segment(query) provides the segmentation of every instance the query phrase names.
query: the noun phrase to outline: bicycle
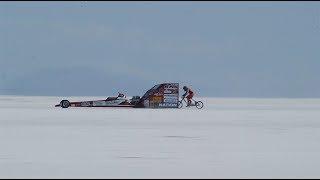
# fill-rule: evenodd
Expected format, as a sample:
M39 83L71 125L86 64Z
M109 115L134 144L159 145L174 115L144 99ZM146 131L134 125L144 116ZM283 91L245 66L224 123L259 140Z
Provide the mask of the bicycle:
M193 106L195 106L199 109L203 108L204 105L202 101L197 101L193 99L190 100L192 101L191 104L188 106L188 105L185 107ZM183 107L183 103L184 101L187 105L188 103L186 99L186 97L182 96L182 100L178 101L178 108L182 108Z

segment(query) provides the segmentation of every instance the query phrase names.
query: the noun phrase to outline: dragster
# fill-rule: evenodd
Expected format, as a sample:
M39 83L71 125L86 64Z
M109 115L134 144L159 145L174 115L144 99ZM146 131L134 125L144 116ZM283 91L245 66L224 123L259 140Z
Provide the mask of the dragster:
M146 92L142 97L138 96L133 96L130 100L124 96L120 94L116 97L109 97L105 99L101 100L82 101L72 102L68 100L63 100L58 104L54 107L70 108L68 107L115 107L138 108L178 108L179 102L179 83L161 83L163 84L158 84L153 87Z

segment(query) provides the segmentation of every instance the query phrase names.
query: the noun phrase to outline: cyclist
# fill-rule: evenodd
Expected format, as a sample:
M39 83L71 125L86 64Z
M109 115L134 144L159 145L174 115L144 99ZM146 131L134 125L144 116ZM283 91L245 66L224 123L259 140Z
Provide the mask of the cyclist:
M183 86L183 90L186 92L182 95L183 98L186 97L188 102L187 106L190 106L191 104L191 99L193 98L194 94L194 93L191 89L186 86Z

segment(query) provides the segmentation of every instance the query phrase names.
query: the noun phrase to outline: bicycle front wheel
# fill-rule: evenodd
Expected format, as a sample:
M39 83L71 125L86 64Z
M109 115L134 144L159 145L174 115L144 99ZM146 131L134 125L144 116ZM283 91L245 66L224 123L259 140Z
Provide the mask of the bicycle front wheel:
M195 104L198 109L199 109L203 108L204 104L203 106L203 102L199 101L197 101L196 104Z

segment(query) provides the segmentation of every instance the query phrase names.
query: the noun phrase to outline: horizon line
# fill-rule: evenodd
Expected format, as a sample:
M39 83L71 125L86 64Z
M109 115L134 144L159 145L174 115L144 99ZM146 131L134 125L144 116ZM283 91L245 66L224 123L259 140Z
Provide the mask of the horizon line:
M237 99L320 99L320 97L257 97L239 96L196 96L196 98L215 98L219 99L220 98ZM13 96L30 97L62 97L60 96L69 97L110 97L113 95L109 96L107 94L106 96L100 95L32 95L14 94L0 94L0 96ZM126 96L129 97L133 97L131 96Z

